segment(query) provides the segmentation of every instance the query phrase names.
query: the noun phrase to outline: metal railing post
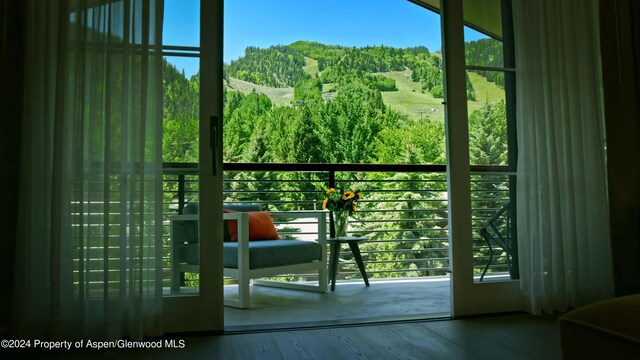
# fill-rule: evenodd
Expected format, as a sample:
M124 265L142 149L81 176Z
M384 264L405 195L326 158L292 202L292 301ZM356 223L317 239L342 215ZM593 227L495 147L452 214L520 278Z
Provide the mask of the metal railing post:
M335 171L330 169L329 174L329 188L335 188L336 186ZM330 237L334 237L335 236L335 232L333 214L330 212L329 220Z
M179 174L178 177L178 214L182 215L185 204L185 175L183 174Z

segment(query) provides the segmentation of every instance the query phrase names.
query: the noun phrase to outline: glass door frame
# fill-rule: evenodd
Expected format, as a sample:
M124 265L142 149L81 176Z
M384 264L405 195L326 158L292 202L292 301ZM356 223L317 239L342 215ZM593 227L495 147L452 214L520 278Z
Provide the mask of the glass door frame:
M164 298L164 319L166 332L185 331L224 331L222 252L222 218L210 214L222 214L222 133L221 129L222 113L222 83L223 1L201 0L200 29L201 38L200 69L200 162L199 166L200 216L208 214L206 221L200 221L200 291L197 295L173 296ZM447 160L447 179L449 186L449 231L452 267L451 288L451 309L453 317L484 313L522 310L519 281L475 283L473 279L473 249L471 215L469 140L466 99L463 4L463 0L441 0L441 18L443 42L445 105L445 129Z
M515 280L502 282L474 282L473 265L473 248L471 198L471 170L469 152L469 133L466 91L466 70L464 40L463 0L440 0L443 47L444 81L445 97L445 129L447 168L447 179L449 195L449 228L451 268L451 306L452 318L484 313L506 312L522 310L519 281Z
M192 331L223 331L223 299L222 244L222 133L220 129L223 109L222 98L222 80L223 2L215 0L200 0L200 96L199 119L199 210L200 275L200 286L198 294L173 295L164 297L163 308L164 329L165 333Z

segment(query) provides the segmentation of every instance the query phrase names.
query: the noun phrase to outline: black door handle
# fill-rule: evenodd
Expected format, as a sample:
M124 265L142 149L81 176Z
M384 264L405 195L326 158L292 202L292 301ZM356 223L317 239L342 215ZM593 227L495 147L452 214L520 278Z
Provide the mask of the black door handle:
M210 147L212 150L212 175L217 177L217 142L218 134L217 130L218 126L218 116L210 116Z

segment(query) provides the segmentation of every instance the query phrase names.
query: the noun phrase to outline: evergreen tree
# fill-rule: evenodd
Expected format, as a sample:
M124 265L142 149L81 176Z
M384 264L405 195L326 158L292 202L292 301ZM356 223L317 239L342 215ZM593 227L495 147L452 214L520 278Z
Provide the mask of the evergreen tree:
M507 141L507 132L506 109L504 100L492 103L488 101L478 110L474 111L469 118L469 129L470 143L469 141L471 163L483 165L507 165L508 144Z
M490 38L487 38L465 43L465 54L466 64L470 65L491 67L500 68L504 67L503 43L498 40ZM504 73L501 71L473 70L473 71L485 77L488 81L493 82L500 87L504 87Z
M313 78L311 79L304 79L299 81L295 84L294 91L294 100L303 102L308 101L312 101L322 102L322 82L317 78Z
M317 129L318 124L309 107L310 106L303 106L298 109L298 112L293 119L293 123L291 127L291 135L290 140L293 145L293 151L289 153L288 162L295 163L315 163L320 162L322 149L318 146L320 142Z

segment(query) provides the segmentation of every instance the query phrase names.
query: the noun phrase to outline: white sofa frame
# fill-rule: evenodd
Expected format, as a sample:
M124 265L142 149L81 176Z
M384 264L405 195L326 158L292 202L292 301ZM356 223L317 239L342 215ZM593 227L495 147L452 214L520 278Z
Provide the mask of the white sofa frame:
M317 218L317 241L321 246L321 257L319 261L265 268L251 269L249 261L249 233L248 214L244 212L224 213L223 220L238 220L237 230L238 234L237 268L224 268L224 276L238 279L238 300L225 298L223 305L241 309L249 308L250 302L250 285L258 285L326 293L328 280L327 271L327 264L326 211L288 211L286 212L269 212L274 217L284 219L307 218ZM199 272L199 265L179 263L177 254L178 246L174 243L172 250L172 291L180 291L179 276L181 272ZM318 284L304 284L265 280L258 280L261 278L285 274L311 273L318 272ZM174 221L198 221L199 214L171 216L171 226L173 227Z

